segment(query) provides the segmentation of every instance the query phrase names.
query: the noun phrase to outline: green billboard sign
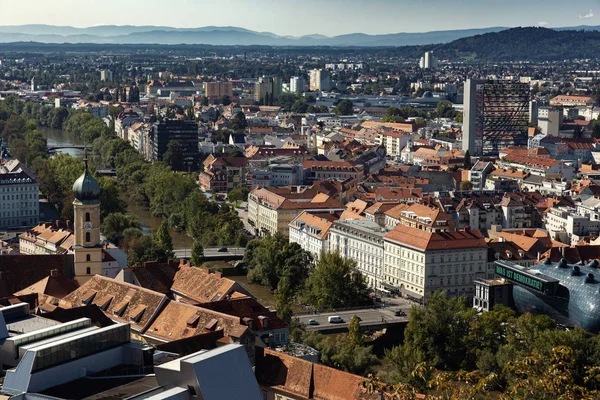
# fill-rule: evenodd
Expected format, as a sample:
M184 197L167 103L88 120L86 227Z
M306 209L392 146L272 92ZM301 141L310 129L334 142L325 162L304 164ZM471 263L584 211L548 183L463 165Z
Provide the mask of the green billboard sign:
M545 283L538 279L532 276L504 266L496 264L495 272L499 276L528 287L532 289L540 291L545 292Z

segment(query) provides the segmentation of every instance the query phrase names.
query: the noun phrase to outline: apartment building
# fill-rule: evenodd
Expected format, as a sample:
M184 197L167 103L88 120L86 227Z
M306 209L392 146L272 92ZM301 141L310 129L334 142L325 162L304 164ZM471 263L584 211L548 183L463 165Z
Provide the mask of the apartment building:
M576 245L582 237L590 235L597 236L600 232L600 221L596 218L592 218L588 215L582 215L578 214L577 209L572 207L562 206L550 208L544 217L546 229L552 238L572 245Z
M218 82L206 82L204 85L205 93L206 97L214 99L219 98L226 96L233 97L233 86L231 82Z
M378 137L378 144L385 147L387 155L394 157L400 156L403 149L409 145L412 147L412 136L408 133L400 131L392 130L387 130L381 132Z
M467 229L459 231L435 233L403 225L399 225L384 237L384 267L383 276L386 282L394 286L405 296L426 303L428 294L436 290L445 290L448 296L463 296L472 297L474 293L474 279L481 279L486 277L488 247L483 236L479 231Z
M308 160L303 163L303 167L305 171L305 176L307 181L324 180L334 179L343 181L349 179L361 179L363 175L362 171L357 168L351 163L342 161L320 161Z
M337 200L327 194L320 192L315 188L286 186L288 187L256 188L250 192L248 200L248 223L254 227L257 235L281 233L285 236L289 236L289 225L301 212L322 211L335 212L344 210L343 205Z
M329 232L329 251L338 253L345 259L352 259L356 261L357 269L362 275L369 286L375 289L383 289L381 283L383 279L384 241L386 230L375 222L365 219L357 220L346 220L334 222Z
M290 92L293 93L301 93L305 91L306 83L305 79L301 76L295 76L290 78Z
M443 211L436 207L417 203L408 204L404 203L398 205L385 212L385 227L390 231L400 224L432 232L439 232L452 231L456 230L455 223L452 219L451 215Z
M590 96L585 96L563 95L558 95L551 99L550 100L550 106L555 107L578 107L582 106L587 107L595 105L595 99Z
M20 228L21 227L31 227L37 225L39 221L39 184L36 175L17 159L4 159L0 158L0 230Z
M186 169L190 168L194 169L199 157L199 147L198 124L192 120L165 120L162 122L157 123L152 126L151 137L153 152L153 161L157 161L162 160L164 154L170 141L178 141L181 147L184 161L184 165Z
M570 180L574 178L575 172L575 168L560 160L536 156L528 156L518 155L511 152L502 159L498 161L496 165L501 168L512 169L529 173L533 175L544 176L550 176L561 177Z
M328 239L330 230L334 222L338 220L340 213L322 212L301 212L289 225L289 243L297 243L305 250L312 254L315 260L318 260L322 252L329 251L329 243Z
M304 181L304 170L302 165L286 164L269 164L266 168L252 171L251 176L248 180L253 189L258 186L265 187L271 187L297 185L301 185Z
M216 193L227 193L234 189L241 188L246 186L246 175L248 164L246 157L228 157L211 154L203 162L204 168L199 177L200 188L204 191L208 191Z
M329 72L327 70L319 69L309 70L310 84L310 91L329 91L331 88L331 80Z
M502 148L514 145L522 145L527 143L527 138L529 114L530 90L529 84L522 83L515 81L489 81L469 79L465 83L464 96L463 150L469 150L471 156L496 155Z

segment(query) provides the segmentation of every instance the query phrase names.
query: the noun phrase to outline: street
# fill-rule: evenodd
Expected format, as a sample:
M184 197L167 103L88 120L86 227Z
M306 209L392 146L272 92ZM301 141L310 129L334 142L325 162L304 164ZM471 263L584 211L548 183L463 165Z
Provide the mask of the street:
M212 248L204 248L204 258L212 258L222 256L243 256L246 248L236 247L227 247L227 251L221 252L217 251L221 248L217 247ZM191 249L176 249L174 251L175 257L180 258L187 258L191 257Z
M253 226L248 223L248 211L244 208L246 208L248 203L246 202L242 202L239 208L236 208L236 211L240 219L243 222L245 230L251 234L254 234L255 230Z
M379 325L387 323L391 323L404 322L408 321L408 315L402 316L395 316L394 312L398 310L402 310L407 314L411 307L414 303L404 299L394 298L393 303L381 308L370 308L355 310L342 311L314 314L300 314L296 316L306 331L325 331L329 329L334 330L338 330L341 328L347 328L351 318L355 315L361 319L361 326L365 327L369 325ZM343 319L343 323L329 323L327 318L331 316L339 316ZM317 320L318 325L309 325L308 322L311 319Z

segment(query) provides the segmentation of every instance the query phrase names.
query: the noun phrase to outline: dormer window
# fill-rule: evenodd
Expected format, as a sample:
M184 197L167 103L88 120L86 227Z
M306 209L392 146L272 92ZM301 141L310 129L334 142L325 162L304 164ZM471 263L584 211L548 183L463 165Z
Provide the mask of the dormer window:
M129 301L127 300L123 300L123 301L116 305L114 309L113 310L113 314L120 317L121 316L122 316L129 303Z

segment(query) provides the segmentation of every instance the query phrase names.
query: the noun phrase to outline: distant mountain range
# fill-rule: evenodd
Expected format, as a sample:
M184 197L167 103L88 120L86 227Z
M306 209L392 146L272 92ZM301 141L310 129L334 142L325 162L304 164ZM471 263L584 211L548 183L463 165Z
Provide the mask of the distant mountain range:
M66 26L40 25L20 25L18 26L0 26L0 43L23 42L58 43L120 44L163 44L167 45L178 44L239 45L292 46L373 47L392 47L437 44L443 44L467 37L503 31L510 28L504 27L495 27L475 29L437 31L418 33L401 33L377 35L354 33L331 37L315 34L298 37L277 35L269 32L259 32L237 27L218 27L212 26L190 29L161 26L124 26L106 25L84 28L77 28ZM579 27L556 28L555 31L573 30L600 31L600 26L577 26Z

